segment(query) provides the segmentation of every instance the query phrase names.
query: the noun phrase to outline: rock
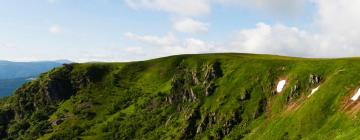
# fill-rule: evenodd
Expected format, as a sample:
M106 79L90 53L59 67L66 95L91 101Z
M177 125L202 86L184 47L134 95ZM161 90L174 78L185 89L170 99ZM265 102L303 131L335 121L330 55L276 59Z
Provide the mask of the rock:
M192 80L194 85L200 84L199 83L199 78L198 80L196 72L192 71Z
M182 134L183 134L181 139L191 139L195 136L197 131L196 122L199 118L200 120L201 115L198 109L193 109L195 110L192 110L190 114L186 116L187 123L187 127L186 128L182 130Z
M53 125L51 126L56 126L61 124L65 119L66 118L61 118L54 120L51 124Z
M215 64L205 66L205 73L204 78L205 76L204 80L205 78L204 82L207 82L220 77L222 76L222 71L220 65L220 63L218 62L213 63Z
M300 91L300 89L298 85L296 84L291 88L290 93L287 98L287 102L289 102L293 100L298 98L300 95L299 89Z
M241 93L240 98L241 102L242 101L250 99L250 96L251 94L249 90L245 90L245 91Z
M48 111L53 111L51 107L52 105L56 105L57 103L69 98L76 93L74 86L71 81L70 76L72 70L72 66L68 66L57 69L44 74L40 77L41 81L39 80L32 81L31 83L26 84L15 92L15 100L20 101L15 103L14 111L17 117L22 118L28 113L40 109L48 109ZM34 94L28 94L32 92Z
M186 102L193 102L197 101L199 97L205 96L209 96L215 92L216 86L214 80L222 76L222 72L220 67L220 63L216 62L212 64L204 67L203 66L204 77L202 78L198 78L197 73L196 71L192 71L183 66L179 66L176 70L174 76L173 76L171 85L172 87L170 93L166 99L166 101L170 104L176 104ZM193 89L197 88L196 92L197 91L204 91L203 95L199 95L199 93L195 93Z
M211 83L207 84L205 88L205 96L209 96L213 94L215 92L216 86L212 81Z
M321 77L317 75L311 74L310 73L309 80L309 84L310 82L311 86L315 86L320 83L321 79Z

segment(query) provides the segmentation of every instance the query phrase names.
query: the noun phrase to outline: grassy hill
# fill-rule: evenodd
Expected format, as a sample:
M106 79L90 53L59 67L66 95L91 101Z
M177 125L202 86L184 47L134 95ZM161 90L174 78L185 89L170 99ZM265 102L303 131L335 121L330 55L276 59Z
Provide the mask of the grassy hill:
M360 102L350 100L360 86L360 58L332 59L310 59L263 55L239 54L206 54L202 55L181 55L139 62L123 63L95 63L66 65L43 74L36 80L24 85L13 95L0 102L0 139L140 139L260 139L359 139L360 125L359 114ZM280 80L287 80L282 92L277 92L277 85ZM310 96L312 89L319 87L318 91Z

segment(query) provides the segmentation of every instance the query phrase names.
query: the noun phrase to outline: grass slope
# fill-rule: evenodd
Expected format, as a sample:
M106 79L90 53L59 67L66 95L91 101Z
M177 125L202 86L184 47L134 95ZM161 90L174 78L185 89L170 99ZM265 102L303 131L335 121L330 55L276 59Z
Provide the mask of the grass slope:
M95 63L66 65L41 75L39 79L26 84L10 97L1 101L0 122L0 138L5 139L173 139L321 139L359 139L360 123L358 110L360 106L359 102L353 102L349 100L360 85L360 58L332 59L309 59L264 55L236 54L205 54L203 55L181 55L139 62L125 63ZM282 93L276 93L277 82L282 79L288 80ZM315 94L308 98L311 90L320 85L319 89Z

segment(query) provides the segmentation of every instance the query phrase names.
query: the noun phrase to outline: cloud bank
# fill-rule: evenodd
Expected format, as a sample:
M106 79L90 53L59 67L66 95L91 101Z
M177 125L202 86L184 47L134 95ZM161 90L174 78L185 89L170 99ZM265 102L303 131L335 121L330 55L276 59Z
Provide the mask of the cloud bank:
M160 0L140 0L141 2L133 0L131 7L145 7L164 11L181 15L193 16L205 15L211 13L211 9L216 4L221 4L227 6L234 6L250 8L277 14L284 14L284 16L292 16L304 10L306 3L316 5L317 10L313 16L312 28L306 29L302 29L298 27L292 27L280 23L272 25L259 21L254 28L238 29L237 34L230 33L232 37L225 42L211 43L205 41L201 41L203 45L188 44L184 46L184 41L174 42L171 44L179 54L184 53L219 52L223 51L228 52L254 53L271 54L305 57L339 57L360 56L360 8L360 1L354 0L345 0L341 1L335 0L295 0L291 1L287 0L245 0L241 1L233 0L212 0L190 1L184 1L184 5L195 5L191 9L185 13L179 12L177 6L173 7L173 3L169 1L167 4L160 4L164 2ZM201 33L206 33L211 29L208 24L188 18L184 20L175 21L173 26L175 30L179 32L196 34ZM194 8L198 6L203 8ZM181 50L186 48L186 51Z

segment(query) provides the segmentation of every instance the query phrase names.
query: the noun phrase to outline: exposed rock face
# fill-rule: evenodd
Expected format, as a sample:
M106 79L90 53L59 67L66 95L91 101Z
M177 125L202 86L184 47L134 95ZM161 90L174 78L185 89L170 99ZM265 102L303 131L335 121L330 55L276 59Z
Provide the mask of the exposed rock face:
M322 80L320 76L312 74L310 74L309 78L309 82L311 86L315 86L320 83L321 79Z
M73 66L67 65L62 68L62 69L52 72L46 80L42 81L34 81L31 83L29 83L16 91L15 95L15 101L17 101L14 109L17 115L21 118L28 112L38 110L41 108L49 108L53 105L62 100L67 99L76 92L73 87L71 81L70 77L70 73Z
M59 125L66 119L64 118L60 118L55 120L51 123L54 127L55 126Z
M225 121L227 122L223 124L223 128L219 133L218 131L219 138L222 138L230 133L233 127L239 123L239 120L238 122L237 117L233 117L231 120Z
M205 118L203 119L202 120L198 126L196 132L197 133L201 133L207 128L212 127L212 125L214 125L216 121L216 114L214 111L213 113L207 114Z
M192 110L189 116L186 117L188 123L187 127L183 130L183 135L181 139L192 139L196 134L196 121L201 118L201 115L198 109L194 109L196 110Z
M211 83L204 85L206 86L205 89L205 96L209 96L213 93L215 92L216 87L215 83L211 82Z
M221 139L230 133L234 126L238 125L242 120L241 117L241 113L243 113L243 110L241 109L238 110L233 113L235 114L231 114L231 119L226 120L225 118L217 118L216 113L214 112L207 114L201 121L197 127L196 132L198 134L204 132L207 128L211 128L215 126L220 124L221 129L219 129L217 130L215 136L214 134L214 139Z
M297 84L295 84L295 85L291 87L290 93L287 98L287 102L290 102L299 98L300 97L300 93L299 89L300 91L300 86Z
M215 79L222 77L222 72L219 61L214 63L215 64L205 66L205 74L203 84L205 88L205 96L209 96L215 91L216 87L215 83L212 81Z
M203 96L209 96L214 93L216 89L216 85L214 81L222 76L222 71L220 67L220 62L216 62L210 65L206 65L202 67L202 71L198 72L195 70L190 70L182 65L178 66L177 70L172 79L172 87L170 95L166 98L166 101L170 104L175 104L185 102L194 102L198 99ZM204 91L204 93L199 93L199 91ZM202 77L198 75L202 75L203 74L205 75ZM193 91L195 90L193 89L201 89L199 90Z
M197 76L197 72L192 71L192 80L193 84L197 85L198 84L200 83L198 77Z
M210 65L208 65L203 68L205 68L204 72L205 70L205 76L204 74L205 79L204 83L206 81L210 81L214 79L218 78L222 76L222 71L220 65L222 65L218 62L216 62Z
M251 95L251 91L249 90L245 90L245 91L241 93L240 100L242 101L250 99Z
M182 102L192 102L196 100L197 98L192 88L193 85L191 81L193 80L191 79L189 80L187 76L188 76L187 73L182 73L184 74L175 75L172 80L172 86L171 93L167 98L166 100L171 104Z

